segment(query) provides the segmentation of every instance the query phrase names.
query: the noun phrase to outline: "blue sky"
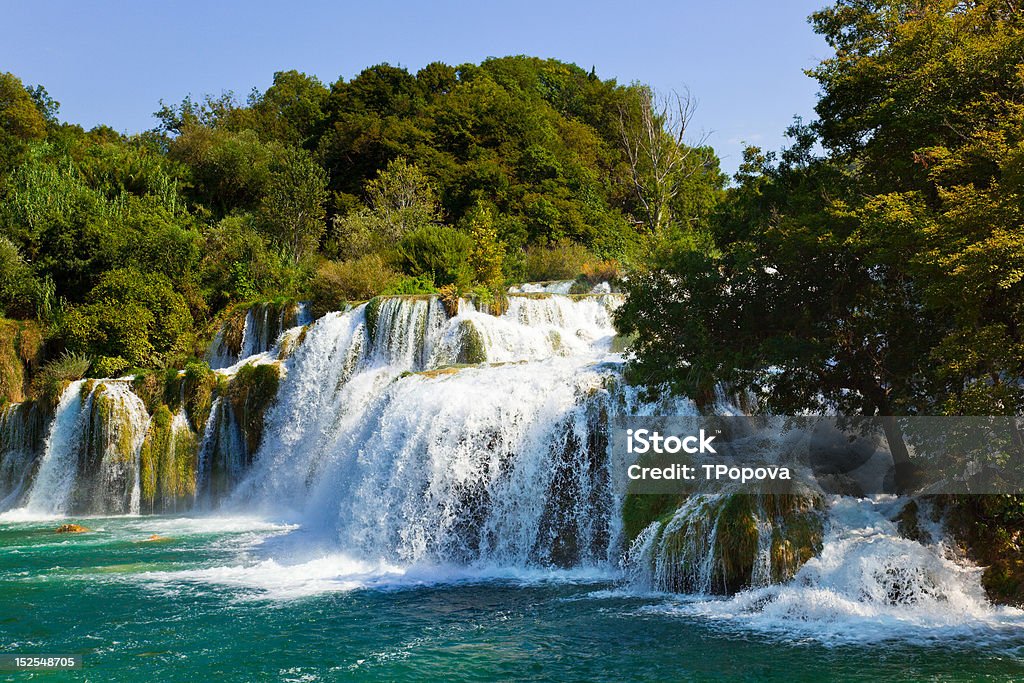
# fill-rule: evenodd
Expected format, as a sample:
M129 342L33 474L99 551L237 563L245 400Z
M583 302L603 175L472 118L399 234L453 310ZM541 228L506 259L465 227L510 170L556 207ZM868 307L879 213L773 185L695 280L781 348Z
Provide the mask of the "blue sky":
M392 0L377 2L216 2L139 0L132 2L5 2L5 39L0 45L0 70L12 71L28 84L43 84L61 104L61 119L90 127L103 122L125 133L152 128L159 99L175 103L185 96L233 90L242 100L253 87L266 89L275 71L295 69L316 75L328 84L340 77L350 78L367 66L385 61L414 71L433 60L456 64L511 54L528 54L574 62L587 69L594 66L601 77L649 83L660 89L689 89L700 102L693 126L708 133L728 172L736 170L744 142L774 149L783 143L782 132L796 114L812 118L817 87L802 71L830 54L827 45L813 33L805 18L825 1L789 0L778 3L748 0L718 2L652 0L631 9L627 2L535 0L502 3Z

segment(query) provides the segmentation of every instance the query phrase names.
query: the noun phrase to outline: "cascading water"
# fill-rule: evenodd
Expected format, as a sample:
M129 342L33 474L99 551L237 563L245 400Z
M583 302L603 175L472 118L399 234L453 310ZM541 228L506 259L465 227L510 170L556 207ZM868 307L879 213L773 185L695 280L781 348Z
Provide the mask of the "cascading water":
M70 384L63 392L48 433L42 458L21 512L27 515L57 515L78 512L114 514L138 513L139 451L150 419L142 402L122 380L90 383L80 380Z
M829 501L826 531L820 553L808 560L788 582L756 586L730 598L665 604L649 610L708 618L722 624L790 637L795 635L831 643L859 643L898 638L927 641L972 635L996 640L1015 637L1024 623L1024 615L1017 609L991 606L980 583L981 569L965 563L944 543L941 525L935 522L930 541L903 538L892 519L906 502L888 495L860 499L836 496ZM650 573L642 559L658 554L656 529L653 524L637 539L626 574L639 586L652 586Z
M79 436L84 430L88 411L82 408L89 403L83 400L81 389L84 382L80 380L69 385L62 394L47 436L44 453L27 498L24 508L26 513L55 515L65 512L74 487L78 468L78 456L77 449Z
M529 563L574 565L607 561L618 524L614 498L608 482L605 428L613 372L605 363L613 331L609 314L614 297L574 301L564 297L512 297L508 310L498 317L477 311L470 302L461 302L459 315L449 319L438 299L381 299L346 313L330 314L313 326L291 360L276 403L266 418L266 433L252 472L231 498L230 507L285 513L328 535L337 546L362 558L405 563L472 563L520 567ZM450 367L459 360L489 363L472 367Z
M237 311L222 324L207 350L206 358L212 368L217 369L228 368L249 357L270 352L274 349L283 333L290 329L307 325L312 321L309 304L305 302L299 302L288 304L267 303L254 304L243 311Z
M607 452L610 414L693 414L693 404L645 405L621 379L621 356L612 353L614 294L571 297L532 292L510 296L507 309L496 317L463 299L454 316L434 297L386 297L308 324L282 331L286 319L268 307L249 307L238 353L226 358L205 411L185 392L185 372L178 379L174 409L162 405L150 416L128 380L76 381L63 392L44 440L35 406L9 406L1 413L0 495L6 519L70 514L179 513L194 508L222 515L259 513L299 528L263 542L261 563L189 574L195 578L253 585L297 579L303 586L285 594L395 580L433 566L449 577L464 572L554 571L554 566L613 573L622 550L623 492L614 489ZM658 607L754 628L847 634L872 624L892 631L1020 622L1020 613L988 606L976 570L952 558L945 547L902 538L891 521L894 503L883 499L797 497L797 503L722 494L694 496L636 536L620 567L629 590L695 593L700 599ZM265 414L253 404L255 368L272 369L272 402ZM739 413L722 394L718 410Z
M13 507L18 501L26 490L31 473L44 445L45 426L43 413L34 402L10 404L0 410L0 511Z

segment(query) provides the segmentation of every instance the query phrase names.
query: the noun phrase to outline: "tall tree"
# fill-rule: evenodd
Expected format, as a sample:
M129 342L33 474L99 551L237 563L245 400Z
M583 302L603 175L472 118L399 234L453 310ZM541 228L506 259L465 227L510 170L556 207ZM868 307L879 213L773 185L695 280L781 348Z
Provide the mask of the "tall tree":
M325 230L326 174L313 160L310 154L302 149L288 147L271 163L271 177L267 191L259 206L259 226L297 262L315 251Z
M691 146L687 141L696 103L689 93L682 94L675 92L660 94L647 87L636 88L638 96L620 106L619 127L622 147L629 170L628 180L643 211L644 225L651 234L658 234L664 225L671 220L670 207L689 177L703 167L703 162L710 161L710 150L703 146L703 139Z

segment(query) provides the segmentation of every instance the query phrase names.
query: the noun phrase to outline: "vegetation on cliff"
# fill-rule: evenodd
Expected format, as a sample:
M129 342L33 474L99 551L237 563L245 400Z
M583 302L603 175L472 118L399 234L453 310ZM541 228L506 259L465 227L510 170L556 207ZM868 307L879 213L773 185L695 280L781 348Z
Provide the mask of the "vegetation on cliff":
M18 321L39 321L46 342L44 361L68 351L91 361L90 375L115 375L140 367L182 367L201 352L223 314L228 321L224 344L238 346L241 323L225 311L239 303L282 298L313 300L321 311L380 295L431 293L446 285L459 292L489 292L497 304L507 281L578 275L587 263L634 260L653 238L637 175L655 172L631 158L622 140L639 135L657 101L648 88L604 80L573 65L525 57L509 57L456 66L434 63L415 73L383 63L329 85L295 71L276 73L272 87L239 103L230 94L160 105L155 130L127 137L102 126L89 131L58 119L59 105L40 87L26 87L12 74L0 74L0 312ZM671 182L674 191L660 214L699 224L716 200L724 181L709 148L689 148L680 137ZM7 400L23 398L25 362L20 369L4 360L0 369Z

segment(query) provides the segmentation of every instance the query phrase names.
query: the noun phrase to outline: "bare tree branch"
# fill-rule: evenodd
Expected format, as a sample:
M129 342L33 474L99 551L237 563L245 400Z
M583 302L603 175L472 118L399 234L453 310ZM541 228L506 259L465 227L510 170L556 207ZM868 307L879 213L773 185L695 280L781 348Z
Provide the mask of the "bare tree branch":
M710 159L705 146L707 135L703 135L691 145L686 141L697 104L689 92L658 94L644 87L638 107L620 106L619 125L623 151L630 170L630 180L635 195L645 214L645 225L650 232L656 233L671 220L670 205L688 179L701 170Z

